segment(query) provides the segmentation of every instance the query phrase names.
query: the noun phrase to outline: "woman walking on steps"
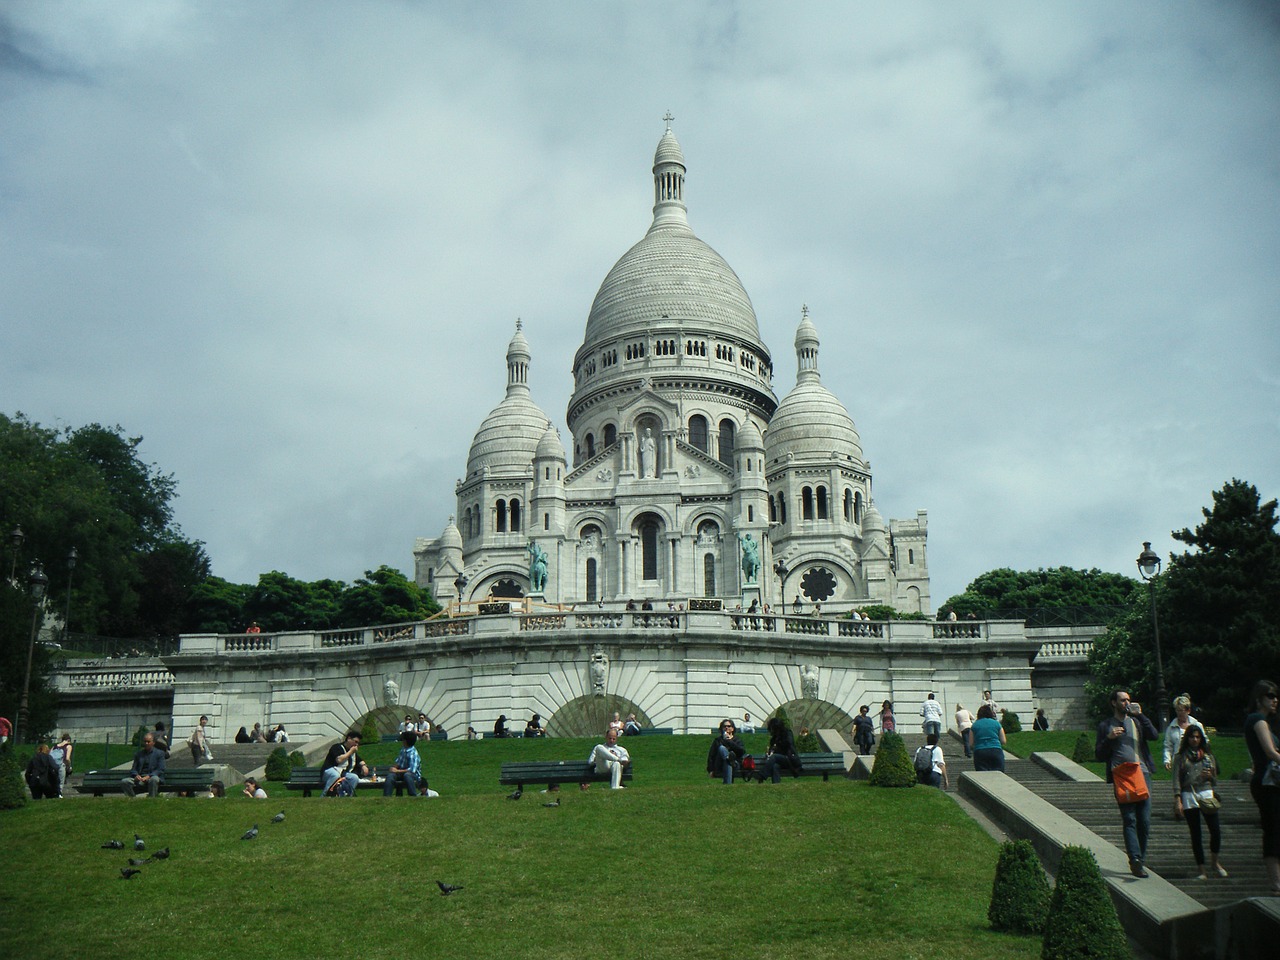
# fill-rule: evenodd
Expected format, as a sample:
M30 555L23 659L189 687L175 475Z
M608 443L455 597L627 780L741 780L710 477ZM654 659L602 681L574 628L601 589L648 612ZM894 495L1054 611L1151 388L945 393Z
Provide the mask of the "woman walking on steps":
M1192 724L1182 732L1181 742L1173 763L1174 771L1176 815L1186 820L1190 834L1192 850L1199 872L1199 879L1208 879L1211 873L1206 870L1201 828L1202 818L1209 831L1212 874L1225 878L1229 875L1219 860L1221 837L1218 812L1221 805L1215 790L1218 773L1216 760L1200 726Z
M1262 823L1263 857L1270 879L1273 895L1280 895L1280 736L1277 732L1277 720L1278 690L1276 684L1263 680L1254 685L1249 701L1250 713L1245 722L1245 741L1252 759L1253 775L1250 784L1250 791L1259 808Z

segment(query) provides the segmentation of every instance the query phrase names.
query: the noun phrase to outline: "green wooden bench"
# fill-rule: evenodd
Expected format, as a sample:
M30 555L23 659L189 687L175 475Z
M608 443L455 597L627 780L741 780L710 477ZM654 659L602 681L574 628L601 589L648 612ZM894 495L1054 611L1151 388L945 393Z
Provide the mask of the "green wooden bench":
M196 768L179 768L167 770L162 776L159 791L164 793L197 792L207 792L214 778L213 767L198 767ZM97 798L109 793L124 794L123 782L128 776L128 771L120 770L94 770L85 774L83 781L76 789L81 793L90 793ZM138 794L146 792L140 788Z
M502 763L499 782L504 785L515 785L521 787L531 784L545 784L550 787L568 783L610 782L609 773L598 773L593 764L585 761L522 761ZM624 768L622 778L623 782L633 780L632 767Z
M320 792L322 786L323 768L319 767L302 767L294 767L291 772L290 779L284 784L287 791L301 791L304 797L310 797L312 792Z
M821 776L824 781L828 781L831 774L845 776L846 770L842 753L834 753L821 752L817 753L798 753L802 763L802 768L798 776ZM756 768L755 772L757 776L762 775L766 758L762 755L753 755L752 759ZM789 768L784 768L782 775L786 777L791 775Z
M674 728L641 727L639 735L674 735ZM718 730L715 732L718 734Z

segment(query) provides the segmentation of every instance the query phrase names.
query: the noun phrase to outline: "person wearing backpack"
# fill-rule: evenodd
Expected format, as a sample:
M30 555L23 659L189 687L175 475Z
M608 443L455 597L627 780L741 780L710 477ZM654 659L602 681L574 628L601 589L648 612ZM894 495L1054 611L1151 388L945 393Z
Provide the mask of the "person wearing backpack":
M73 771L72 762L73 745L69 732L63 732L49 754L57 767L58 775L58 797L63 799L66 779Z
M920 747L916 750L913 761L918 783L936 787L949 787L944 756L941 748L938 744L938 734L930 733L927 738L926 745Z

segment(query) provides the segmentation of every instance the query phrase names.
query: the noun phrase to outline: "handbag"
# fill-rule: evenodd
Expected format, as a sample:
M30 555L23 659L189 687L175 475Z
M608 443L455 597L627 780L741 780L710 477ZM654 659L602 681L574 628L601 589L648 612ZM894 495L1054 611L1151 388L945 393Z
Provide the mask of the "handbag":
M1117 803L1123 804L1140 802L1149 798L1150 794L1141 765L1136 762L1120 763L1112 769L1113 787Z
M1272 787L1280 787L1280 764L1276 761L1269 761L1261 781L1263 786Z
M1208 812L1217 812L1221 807L1221 800L1214 791L1210 790L1203 793L1196 793L1195 795L1197 806L1201 809Z

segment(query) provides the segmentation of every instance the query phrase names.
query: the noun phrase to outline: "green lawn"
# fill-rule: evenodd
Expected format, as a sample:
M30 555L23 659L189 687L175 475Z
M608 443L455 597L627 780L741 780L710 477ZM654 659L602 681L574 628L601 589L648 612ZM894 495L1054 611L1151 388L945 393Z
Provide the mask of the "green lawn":
M514 803L496 781L502 759L586 758L590 740L448 742L423 747L424 768L441 799L420 801L364 796L348 801L299 798L270 783L271 800L74 800L41 802L0 816L11 864L0 879L0 936L32 960L137 948L156 958L220 958L239 952L258 958L402 956L546 958L598 954L626 957L719 958L763 950L770 957L938 958L977 955L989 958L1037 958L1039 940L991 933L985 917L998 847L945 796L931 789L878 790L859 783L810 779L724 788L702 772L709 737L628 738L637 769L628 791L565 789L559 809L544 809L545 796L532 789ZM98 849L106 839L131 840L136 831L154 848L171 846L171 860L146 866L133 882L117 879L128 853ZM465 885L466 890L445 899L437 894L434 879ZM374 745L366 753L371 761L388 759L394 745ZM245 843L238 836L257 821L260 839ZM34 933L32 917L57 917ZM267 821L283 807L288 819L278 826Z

